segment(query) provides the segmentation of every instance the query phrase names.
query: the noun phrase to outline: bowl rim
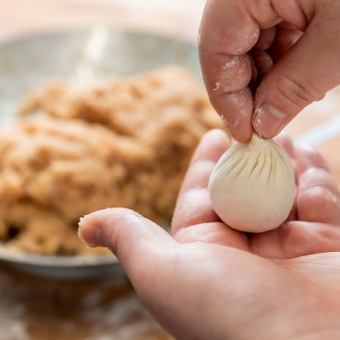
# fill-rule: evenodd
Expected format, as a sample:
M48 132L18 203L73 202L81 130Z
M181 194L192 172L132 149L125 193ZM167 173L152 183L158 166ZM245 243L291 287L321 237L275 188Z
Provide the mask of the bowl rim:
M67 268L76 267L85 267L102 265L106 265L118 263L118 259L113 255L72 255L65 256L55 255L48 255L34 254L22 252L18 252L10 250L4 245L0 245L0 261L5 261L18 264L39 266L42 267L63 267Z

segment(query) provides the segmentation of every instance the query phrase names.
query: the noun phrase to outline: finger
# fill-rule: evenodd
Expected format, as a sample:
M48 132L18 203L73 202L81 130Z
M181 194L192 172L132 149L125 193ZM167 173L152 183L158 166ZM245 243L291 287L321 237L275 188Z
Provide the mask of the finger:
M320 153L314 147L306 145L298 145L300 146L296 146L295 152L297 164L297 171L299 176L310 168L312 168L310 167L322 169L326 171L329 171L329 167L328 167L327 163Z
M208 183L210 172L211 167L213 167L221 156L227 150L229 145L229 141L227 135L221 130L215 129L208 132L203 136L201 141L195 151L190 164L186 175L184 179L180 190L179 197L180 199L181 194L186 191L193 188L206 188ZM207 167L209 170L202 170L202 167ZM203 173L207 176L202 176Z
M215 222L220 221L219 217L214 211L212 207L210 198L209 193L207 188L193 189L186 191L176 205L176 209L174 217L172 222L171 229L172 236L180 230L189 226L198 224L203 223Z
M252 132L251 123L251 119L253 108L253 99L250 91L247 87L252 77L252 69L250 59L246 54L256 43L260 34L260 29L257 23L252 19L243 3L236 0L230 1L209 0L207 4L202 20L199 45L201 65L204 79L211 102L217 111L226 121L227 125L235 139L244 142L250 140Z
M155 266L165 260L166 249L176 247L176 243L167 232L155 224L135 212L128 209L118 208L113 209L107 209L95 212L84 217L79 224L79 237L91 247L100 246L108 247L118 258L124 270L133 283L139 282L140 275L145 276L149 266ZM145 264L148 263L148 266L140 266L140 261L142 257Z
M261 29L260 34L257 43L255 44L255 48L259 49L264 50L268 49L272 44L275 38L276 34L276 28L274 27L271 28L262 30Z
M229 145L230 141L228 137L225 132L219 129L212 129L205 134L202 138L193 155L191 161L191 165L198 161L203 160L211 161L216 163L221 156L227 149ZM181 189L186 188L185 180ZM187 184L190 185L190 183Z
M248 239L245 233L234 230L227 226L223 223L219 222L213 223L205 223L196 225L181 229L176 233L174 237L178 242L183 243L203 242L222 245L239 249L247 251L249 250L248 243Z
M310 18L314 9L314 2L300 7L298 2L247 1L231 0L227 1L209 0L203 16L199 42L200 58L203 76L211 102L219 114L224 117L234 138L242 142L250 141L252 129L249 125L253 109L251 92L249 88L245 87L251 78L251 64L246 61L245 54L251 50L259 39L261 30L273 28L281 21L286 21L299 29L303 29L307 26L306 18ZM233 102L229 97L232 88ZM240 92L244 97L239 97ZM221 91L215 91L218 87Z
M304 146L296 147L296 157L300 174L299 177L298 184L297 206L299 219L304 221L325 223L334 224L340 224L340 195L335 182L325 162L319 153L313 148Z
M249 86L250 89L253 95L254 91L255 93L256 88L254 88L254 84L256 81L258 77L258 74L255 63L253 59L254 58L250 58L252 70L252 75L251 82Z
M228 147L228 143L227 136L220 130L212 130L204 136L194 155L190 166L183 182L177 201L171 227L173 235L181 228L198 223L217 221L218 219L212 208L207 188L211 172L220 156L225 152Z
M273 230L265 233L252 236L250 243L251 250L256 254L268 258L291 258L318 253L337 251L340 251L340 229L332 225L317 223L310 223L299 221L292 221L285 224L277 230Z
M273 61L270 55L265 51L261 50L256 50L256 49L251 52L251 55L254 61L256 68L258 76L261 78L271 70L273 66Z
M255 113L253 121L253 127L259 135L265 138L271 138L276 135L304 108L312 102L317 100L329 90L340 83L340 70L338 66L340 51L340 44L335 43L334 39L340 35L340 27L337 22L340 14L340 3L333 3L333 13L328 6L323 6L317 16L312 21L299 41L283 55L268 74L264 77L257 91L255 99Z
M178 324L170 315L179 315L183 310L183 315L174 319L178 320L185 320L183 308L178 308L178 297L185 297L186 287L192 278L187 274L191 261L190 256L183 256L182 246L160 227L136 213L127 209L116 208L99 211L86 216L80 221L79 233L80 237L91 246L108 246L118 258L123 269L130 280L139 298L154 317L163 327L175 335L180 334Z
M275 63L276 62L283 56L284 52L285 53L300 39L303 34L303 32L293 27L277 27L275 38L275 40L270 48L270 53Z
M233 138L241 142L248 142L251 138L253 130L251 125L253 109L253 97L251 89L248 87L223 94L216 94L213 99L210 98L212 104L225 123ZM250 71L252 74L253 70Z

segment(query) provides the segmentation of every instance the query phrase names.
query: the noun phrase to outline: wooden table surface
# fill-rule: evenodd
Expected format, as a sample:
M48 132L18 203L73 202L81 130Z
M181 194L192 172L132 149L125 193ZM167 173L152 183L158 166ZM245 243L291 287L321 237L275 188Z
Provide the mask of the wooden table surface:
M138 301L128 283L114 278L92 282L62 282L39 279L12 271L2 266L0 270L0 340L66 340L153 339L170 339L148 315ZM202 10L205 0L0 0L0 39L5 40L18 36L44 31L83 26L105 24L180 36L195 40ZM340 111L340 89L335 89L324 100L312 105L289 126L287 132L298 140L316 143L330 163L335 176L340 185L340 156L338 151L340 147L340 123L337 118Z
M128 281L122 276L112 276L91 281L84 280L74 281L59 281L39 278L14 271L0 265L0 288L1 292L0 307L0 340L112 340L167 340L171 339L147 313L136 297Z

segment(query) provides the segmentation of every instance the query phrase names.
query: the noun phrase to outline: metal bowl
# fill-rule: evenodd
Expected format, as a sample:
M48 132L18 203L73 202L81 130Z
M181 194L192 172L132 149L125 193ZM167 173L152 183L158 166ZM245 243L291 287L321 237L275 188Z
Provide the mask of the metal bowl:
M172 38L142 33L119 31L111 28L98 27L84 30L43 34L4 43L0 45L0 124L5 125L14 120L18 105L23 97L33 88L51 79L66 79L81 83L86 83L114 75L132 75L153 69L168 64L176 64L184 66L193 71L195 75L199 75L199 66L196 47L191 43ZM34 255L9 252L4 246L0 246L0 260L20 270L41 276L66 279L85 278L95 278L109 273L120 272L120 267L117 260L112 256L77 256L71 257Z
M124 275L119 265L117 258L112 255L92 256L50 256L19 253L8 251L5 246L0 246L0 260L13 268L29 274L52 279L59 279L63 280L68 279L72 280L77 279L86 279L99 278L105 276L112 276L112 275L121 277Z

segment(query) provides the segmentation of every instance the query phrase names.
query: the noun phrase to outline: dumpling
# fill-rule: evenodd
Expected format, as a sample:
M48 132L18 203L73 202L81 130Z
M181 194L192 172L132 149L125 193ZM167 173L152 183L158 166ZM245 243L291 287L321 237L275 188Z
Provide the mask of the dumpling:
M237 230L256 233L263 232L279 227L287 218L290 213L294 202L296 191L294 172L290 159L283 148L272 140L264 140L254 135L250 143L246 144L237 143L225 152L216 165L209 180L209 191L213 208L220 218L229 226Z

